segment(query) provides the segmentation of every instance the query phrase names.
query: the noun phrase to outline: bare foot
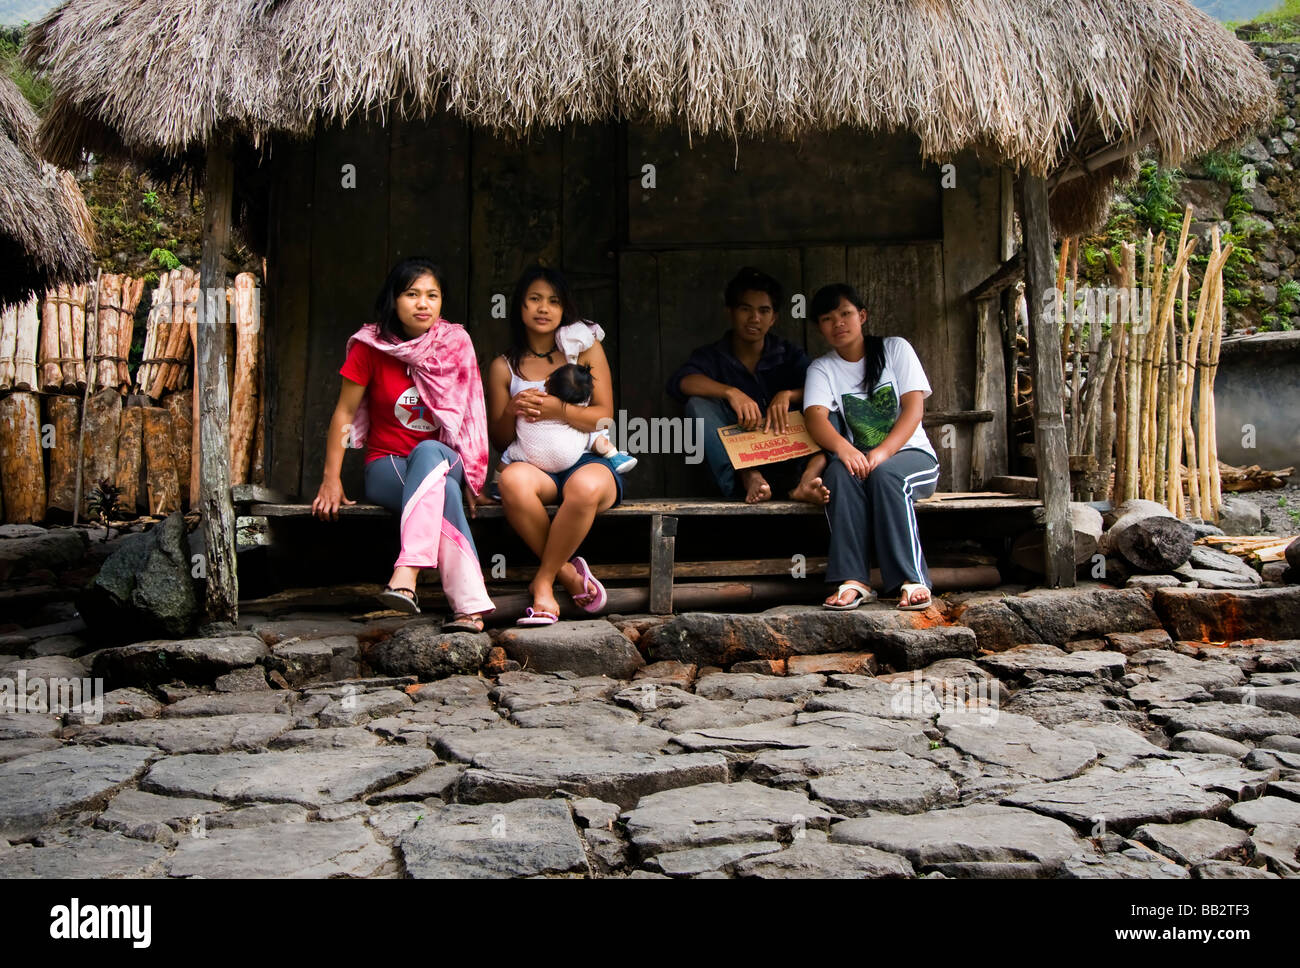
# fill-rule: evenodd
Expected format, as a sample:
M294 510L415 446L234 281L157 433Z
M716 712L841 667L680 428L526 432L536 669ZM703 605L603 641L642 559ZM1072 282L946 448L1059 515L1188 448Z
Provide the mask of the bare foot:
M821 477L814 477L807 481L802 481L793 489L789 493L789 500L800 501L816 505L824 505L828 503L830 498L830 493L823 483Z
M388 583L389 586L404 593L409 590L413 590L418 583L419 569L408 566L400 566L395 568Z
M770 486L758 471L754 470L742 471L742 481L746 488L746 503L754 504L772 499Z
M551 585L542 585L535 582L530 584L529 589L532 595L532 606L535 611L544 611L558 616L560 611L559 605Z

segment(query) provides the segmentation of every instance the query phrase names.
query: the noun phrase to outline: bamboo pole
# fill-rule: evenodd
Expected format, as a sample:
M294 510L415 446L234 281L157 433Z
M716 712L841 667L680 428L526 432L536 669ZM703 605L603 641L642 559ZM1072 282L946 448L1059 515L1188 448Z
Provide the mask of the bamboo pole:
M17 307L9 306L0 310L0 390L8 390L13 384L14 380L17 339Z
M80 516L85 473L84 464L84 444L90 387L88 382L82 393L81 419L78 428L78 438L76 458L76 473L75 502L73 510L73 525L77 524ZM90 332L90 345L87 349L89 355L92 359L97 349L97 327L91 327ZM102 276L102 268L97 273L93 291L94 297L97 302L100 283Z
M39 317L37 313L37 301L31 300L17 307L15 319L15 344L13 390L35 391L39 385L36 368L37 349L39 337Z
M89 289L88 284L80 284L72 290L71 321L72 346L71 351L74 361L75 390L80 391L88 381L87 355L85 351L86 305Z
M39 340L40 387L45 392L56 392L62 388L62 366L60 361L58 316L62 287L47 292L41 304L41 326ZM12 364L9 382L0 379L0 389L6 388L12 381ZM7 310L5 318L10 319L10 314ZM16 324L16 315L12 315L13 320Z

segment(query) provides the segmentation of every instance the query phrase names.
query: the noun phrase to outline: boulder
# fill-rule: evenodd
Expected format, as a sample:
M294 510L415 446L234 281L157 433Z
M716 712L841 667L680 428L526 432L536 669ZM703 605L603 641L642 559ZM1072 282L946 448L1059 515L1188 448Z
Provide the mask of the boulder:
M416 675L423 681L441 679L451 676L476 674L486 660L492 644L488 634L464 632L444 633L435 624L407 625L388 638L367 650L365 654L370 665L379 672L393 676ZM284 647L277 646L276 655L284 654Z
M193 684L212 684L217 677L239 668L253 665L267 656L269 651L258 637L246 634L172 640L150 640L100 651L94 654L92 669L94 676L103 677L112 688L146 685L160 685L177 681Z
M507 628L496 641L506 652L509 657L527 669L542 672L573 672L580 676L605 675L613 679L630 679L645 663L636 646L611 623L602 619L585 621L568 621L549 626Z
M507 803L431 805L413 827L401 836L397 844L408 875L415 878L497 878L571 874L590 875L590 869L580 837L565 801L550 799L522 799Z
M104 641L117 642L154 638L181 638L194 632L198 615L198 601L183 516L177 511L149 531L126 538L105 561L96 577L77 599L77 606L92 633Z
M0 578L0 584L34 571L49 571L56 574L79 564L85 555L88 545L87 532L78 528L56 528L47 530L36 525L0 525Z
M1292 638L1300 627L1300 587L1290 586L1281 588L1260 588L1239 591L1159 588L1154 595L1154 607L1174 639L1202 642L1223 642L1250 638L1285 639Z

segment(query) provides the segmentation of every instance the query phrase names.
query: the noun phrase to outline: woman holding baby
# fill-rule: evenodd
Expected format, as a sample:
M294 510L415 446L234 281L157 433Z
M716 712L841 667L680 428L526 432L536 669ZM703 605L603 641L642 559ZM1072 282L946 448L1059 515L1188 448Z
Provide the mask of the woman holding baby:
M608 595L583 558L575 554L588 532L597 513L619 504L624 489L619 472L631 469L633 459L615 450L607 438L596 432L601 421L613 418L613 391L609 365L600 342L601 328L579 319L568 283L557 270L534 265L524 272L515 287L510 306L511 345L507 353L492 361L487 376L488 433L493 444L504 452L498 483L500 498L509 523L541 561L530 587L532 601L518 625L548 625L557 622L560 608L553 589L557 580L581 609L594 614L604 609ZM559 502L553 521L544 505Z

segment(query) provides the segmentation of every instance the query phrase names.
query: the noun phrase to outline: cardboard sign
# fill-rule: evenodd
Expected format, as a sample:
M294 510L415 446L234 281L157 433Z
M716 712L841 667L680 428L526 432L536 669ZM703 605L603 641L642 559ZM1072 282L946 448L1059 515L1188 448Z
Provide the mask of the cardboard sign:
M736 424L719 428L718 433L734 469L744 469L809 456L821 450L806 429L801 412L790 412L787 417L789 432L783 434L765 433L760 430L749 431Z

